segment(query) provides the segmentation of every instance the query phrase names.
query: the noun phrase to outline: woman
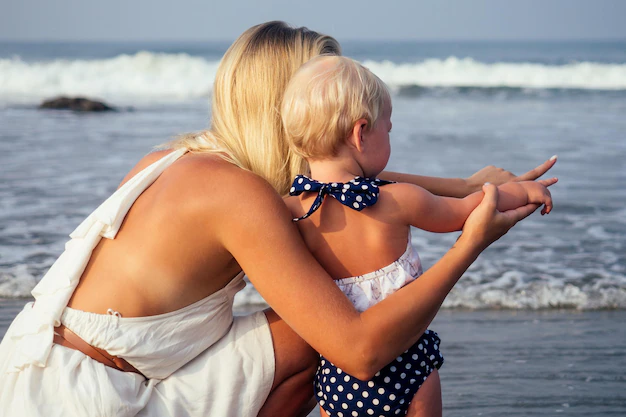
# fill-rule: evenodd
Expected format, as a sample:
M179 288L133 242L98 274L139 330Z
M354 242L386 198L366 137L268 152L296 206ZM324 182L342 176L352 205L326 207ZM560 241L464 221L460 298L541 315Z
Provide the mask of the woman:
M203 134L184 137L169 149L149 154L127 175L120 188L74 231L64 253L33 291L36 301L27 305L11 325L0 347L0 415L185 416L297 415L308 411L312 395L310 383L318 358L302 339L346 371L358 377L369 377L419 338L458 279L480 252L537 207L530 206L507 213L495 213L496 190L487 186L485 199L467 221L464 232L451 250L421 278L360 315L305 248L280 197L287 188L291 175L304 169L302 161L290 153L283 139L277 107L288 78L303 62L320 53L340 53L336 40L301 28L295 30L277 21L249 28L228 50L215 77L212 128ZM232 298L244 286L242 269L274 310L232 319ZM462 180L447 180L388 174L397 179L419 183L436 192L450 194L470 192L457 189ZM492 183L512 175L489 168ZM538 168L537 175L550 168L549 162Z

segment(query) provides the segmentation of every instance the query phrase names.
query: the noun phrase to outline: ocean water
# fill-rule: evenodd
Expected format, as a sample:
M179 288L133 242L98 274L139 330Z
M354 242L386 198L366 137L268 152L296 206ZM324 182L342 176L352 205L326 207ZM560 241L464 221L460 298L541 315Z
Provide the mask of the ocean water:
M383 43L352 42L344 44L344 53L364 62L388 84L393 92L392 155L388 169L436 176L465 176L491 163L520 174L556 153L560 160L551 174L561 179L552 189L556 206L551 216L532 216L482 255L446 300L444 307L528 309L572 308L577 310L626 308L626 116L626 42L548 43L407 42ZM143 154L179 133L203 129L208 125L211 84L220 58L228 44L184 44L0 43L0 297L25 297L58 255L73 228L113 191L123 176ZM39 101L62 94L101 98L121 110L115 113L91 114L37 110ZM456 239L456 234L440 235L414 231L413 240L426 265L434 263ZM263 302L251 287L238 300L238 305Z
M393 93L392 156L387 169L435 176L464 177L490 163L520 174L557 153L560 159L551 174L561 179L552 189L556 207L550 216L532 215L480 256L449 296L433 327L441 333L447 362L442 371L446 416L575 415L626 416L625 379L626 237L626 42L428 42L344 42L344 53L364 62L389 85ZM139 158L174 135L207 128L210 111L208 100L215 71L227 44L187 43L0 43L0 337L35 285L63 249L69 233L108 196ZM37 110L41 100L63 94L103 99L120 110L114 113L94 114ZM412 238L426 268L434 263L454 242L458 234L437 235L415 230ZM235 299L238 310L257 308L263 301L250 285Z

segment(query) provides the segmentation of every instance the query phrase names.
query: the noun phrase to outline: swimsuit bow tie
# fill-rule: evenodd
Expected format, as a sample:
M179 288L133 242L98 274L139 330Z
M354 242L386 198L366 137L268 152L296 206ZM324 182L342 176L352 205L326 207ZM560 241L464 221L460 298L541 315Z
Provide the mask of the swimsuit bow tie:
M294 196L300 195L304 192L317 192L317 196L308 212L304 216L292 219L295 222L305 219L317 210L321 205L326 195L330 195L342 204L355 210L360 211L367 207L374 205L377 202L379 194L379 186L390 184L394 182L373 178L363 178L358 176L346 183L340 183L336 182L328 183L322 183L302 175L298 175L295 179L290 190L289 195Z

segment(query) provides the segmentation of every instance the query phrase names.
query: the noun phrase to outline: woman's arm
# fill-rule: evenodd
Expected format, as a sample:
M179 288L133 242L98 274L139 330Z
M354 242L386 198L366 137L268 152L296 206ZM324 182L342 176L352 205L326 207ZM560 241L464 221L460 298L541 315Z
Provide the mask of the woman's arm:
M480 190L483 184L488 182L496 185L500 185L507 182L524 181L533 181L545 174L556 163L557 157L556 155L545 162L533 169L520 176L516 176L510 172L494 166L488 166L483 168L467 178L442 178L392 172L382 172L379 177L386 180L413 184L421 187L436 195L461 198Z
M267 183L240 169L241 175L231 175L221 185L226 191L219 203L221 208L211 220L211 227L225 247L237 260L259 292L269 304L304 340L334 363L356 377L367 379L414 343L425 330L450 290L482 250L520 219L534 210L535 205L506 216L495 213L489 207L473 224L482 222L486 225L469 227L453 248L440 261L417 280L365 312L359 313L308 251L291 220L291 215L280 198ZM495 194L491 190L491 195L483 205L488 207Z

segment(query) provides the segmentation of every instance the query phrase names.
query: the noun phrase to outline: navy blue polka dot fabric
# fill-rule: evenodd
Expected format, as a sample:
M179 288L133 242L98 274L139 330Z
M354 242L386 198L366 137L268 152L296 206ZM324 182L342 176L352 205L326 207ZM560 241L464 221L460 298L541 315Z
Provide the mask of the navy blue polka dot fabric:
M440 339L434 331L427 330L414 345L380 371L370 381L362 381L346 373L335 366L322 356L319 368L314 382L317 401L330 417L385 416L406 415L411 400L420 387L433 370L440 368L444 360L439 350Z
M294 222L305 219L315 212L321 205L325 196L329 195L344 205L358 211L373 205L377 202L379 193L379 186L390 184L394 182L373 178L363 178L358 176L346 183L322 183L312 179L303 175L298 175L294 180L289 195L296 196L306 192L317 192L317 196L308 212L302 217L293 219Z

